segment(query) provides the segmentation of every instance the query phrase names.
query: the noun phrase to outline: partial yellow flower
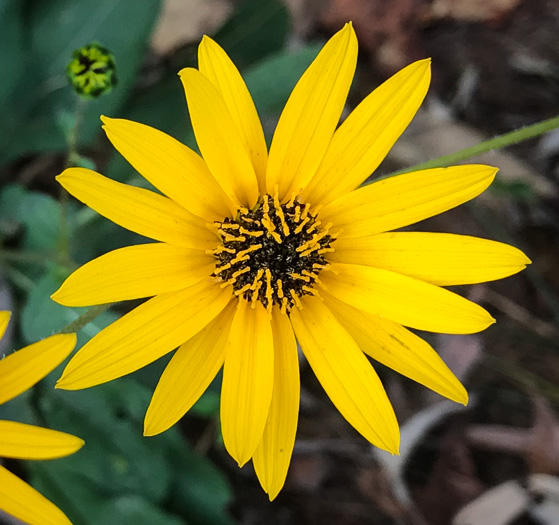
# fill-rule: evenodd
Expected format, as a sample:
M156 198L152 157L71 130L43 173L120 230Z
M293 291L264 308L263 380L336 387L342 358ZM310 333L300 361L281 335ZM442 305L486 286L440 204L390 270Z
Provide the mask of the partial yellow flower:
M54 369L71 353L76 343L76 334L55 335L21 349L0 360L0 404L7 402L30 388ZM60 432L17 422L0 420L0 457L43 460L59 458L72 454L81 448L84 443L80 438ZM62 511L33 488L0 465L0 509L31 525L67 525L71 523ZM0 311L0 338L2 337L9 321L10 312Z
M413 117L427 92L430 79L430 60L414 62L377 88L338 126L356 65L358 43L350 23L330 39L295 87L280 118L269 152L254 104L240 74L223 49L206 36L199 47L199 70L186 68L180 74L201 156L162 132L131 121L102 117L108 138L133 167L164 194L120 184L82 167L65 170L57 179L75 197L118 224L159 242L115 250L89 262L71 275L52 298L67 306L85 306L137 298L153 297L93 337L71 360L57 386L68 390L91 387L135 371L178 347L157 385L145 418L145 436L168 430L193 405L223 366L221 418L224 445L240 466L252 458L258 478L272 500L284 484L294 444L299 408L299 371L297 340L323 388L344 417L371 443L397 454L400 435L393 409L367 355L457 402L467 403L466 390L429 345L406 328L460 334L482 331L495 321L483 308L439 286L482 282L511 275L523 269L530 260L514 247L487 240L439 233L386 233L445 211L476 197L493 182L497 169L481 165L426 170L384 180L356 189L377 167Z

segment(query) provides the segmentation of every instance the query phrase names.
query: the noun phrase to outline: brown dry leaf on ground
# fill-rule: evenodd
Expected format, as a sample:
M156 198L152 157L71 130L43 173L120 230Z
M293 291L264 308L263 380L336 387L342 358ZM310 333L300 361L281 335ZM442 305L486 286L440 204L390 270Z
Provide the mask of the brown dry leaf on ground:
M457 415L449 424L448 429L437 444L437 458L423 485L417 485L411 488L411 493L417 507L430 525L447 525L455 513L467 503L480 495L483 491L484 487L477 477L471 452L463 437L465 425L464 420Z
M479 497L461 509L453 518L452 525L473 525L482 523L486 525L508 525L522 513L525 511L529 504L529 493L522 487L518 481L509 481L487 491Z
M371 523L385 523L390 524L403 523L423 525L416 521L411 521L406 508L397 499L392 492L390 483L382 468L378 465L369 447L350 438L349 439L325 439L301 440L297 442L288 478L283 492L278 499L279 505L291 501L296 502L297 511L288 517L284 516L282 523L293 523L309 525L316 523L326 523L350 525L367 525ZM254 523L270 523L263 516Z
M308 38L317 27L319 15L322 11L329 0L320 1L318 0L282 0L290 11L293 27L293 36L297 39L303 39Z
M159 54L167 54L185 43L199 39L203 33L213 31L225 20L232 10L232 6L230 0L165 0L162 5L162 10L152 37L151 47L153 51Z
M538 473L559 474L559 420L546 399L539 395L532 395L533 412L533 426L528 429L511 427L500 425L479 425L471 426L467 431L467 437L471 444L488 449L516 454L524 458L531 472Z
M329 0L320 14L320 22L331 30L338 28L350 19L353 23L359 40L360 48L374 54L380 65L390 71L394 71L423 56L419 44L419 33L422 22L420 15L421 3L416 0L392 0L388 2L384 0Z
M443 360L463 384L466 379L479 361L483 356L483 344L481 334L458 335L438 334L435 347ZM424 401L428 404L435 402L439 402L441 399L440 395L428 389L424 389Z
M453 518L452 525L520 525L537 523L539 525L556 525L559 514L559 481L556 477L543 474L533 474L525 480L512 480L501 484L487 491L481 496L464 507Z
M434 0L425 12L425 17L428 21L448 18L459 21L472 22L497 22L507 15L523 1L521 0Z

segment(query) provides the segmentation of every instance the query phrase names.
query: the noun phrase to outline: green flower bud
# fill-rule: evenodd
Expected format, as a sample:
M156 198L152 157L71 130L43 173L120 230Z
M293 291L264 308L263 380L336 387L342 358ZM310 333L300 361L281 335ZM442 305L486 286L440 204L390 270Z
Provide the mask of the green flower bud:
M109 93L117 83L116 68L114 56L109 50L97 43L94 42L73 51L71 62L67 66L67 76L70 82L77 94L84 98L96 98L103 94Z

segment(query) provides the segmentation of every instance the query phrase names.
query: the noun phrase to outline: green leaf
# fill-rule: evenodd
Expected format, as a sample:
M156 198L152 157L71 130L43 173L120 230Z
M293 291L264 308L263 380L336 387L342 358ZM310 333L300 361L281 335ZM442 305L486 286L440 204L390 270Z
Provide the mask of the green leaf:
M218 391L208 389L190 409L190 413L195 414L202 417L210 417L214 416L219 413L220 401L220 395Z
M158 436L147 438L142 437L142 421L152 390L142 386L129 376L94 388L72 392L52 389L54 377L49 376L45 381L39 406L42 417L49 422L49 426L80 436L86 441L86 446L74 455L51 462L29 462L33 484L63 509L75 522L94 525L98 523L144 523L143 518L137 519L129 504L121 498L130 497L146 514L146 524L174 525L175 516L179 516L190 525L234 525L226 510L231 500L231 492L224 475L206 458L194 452L177 430L172 429ZM109 509L113 509L116 515L122 511L122 517L105 519ZM154 505L164 510L157 512Z
M113 499L100 506L94 513L92 523L119 525L188 525L186 522L176 517L169 515L141 497L133 495L128 495Z
M236 65L240 69L282 49L285 43L289 29L289 15L284 3L277 0L244 0L235 12L215 34L214 39L224 48Z
M0 235L11 236L15 234L21 225L21 216L22 204L28 196L30 192L25 188L18 184L7 184L0 192Z
M267 59L249 69L244 75L245 81L252 95L253 99L261 117L265 115L279 115L296 83L318 53L322 46L318 44L311 44L293 53L282 53Z
M74 493L73 501L88 501L87 492L105 494L105 499L126 494L136 494L154 503L159 503L165 498L171 484L172 470L165 450L157 440L143 438L141 419L137 418L138 406L143 405L141 413L145 412L151 393L131 378L122 379L89 389L76 392L47 389L41 400L40 407L42 415L52 428L58 428L83 438L87 445L76 454L48 464L49 474L58 478L58 484L64 485L66 494Z
M96 170L96 164L91 158L83 156L84 155L75 154L70 157L69 161L73 167L80 167L92 170Z
M12 223L12 227L19 226L25 229L23 248L40 252L52 253L56 250L59 232L60 214L60 206L58 202L48 195L42 193L29 191L21 185L11 184L5 187L0 194L0 221L6 221ZM71 212L75 211L75 206L69 206Z
M25 228L25 235L23 247L30 250L43 251L50 253L55 252L58 240L60 219L60 204L50 196L36 192L30 192L25 200L21 203L19 219Z
M4 0L0 4L0 48L0 70L2 73L2 80L0 83L0 107L5 108L8 100L14 91L21 76L23 71L25 62L24 57L25 42L24 37L23 14L23 3L19 0Z
M493 183L491 187L492 192L499 195L503 195L508 198L513 198L520 201L529 202L536 202L536 196L533 187L528 183L521 181L514 181L508 182L498 178Z
M33 461L25 462L25 469L28 473L27 482L61 509L70 519L74 524L87 525L96 525L88 519L111 497L109 486L105 488L93 485L87 477L80 477L68 467L68 457L47 462ZM84 452L83 448L72 456L73 460L81 458Z
M81 206L74 212L71 206L68 221L71 230L70 249L72 259L79 265L83 264L102 254L115 249L135 244L139 244L147 242L146 238L119 226L85 206Z
M27 297L21 313L21 330L24 341L29 344L57 332L79 317L87 308L69 308L58 304L50 299L50 295L61 285L64 278L57 269L51 269L40 278ZM118 316L112 312L104 312L80 331L78 335L78 346L80 346L95 335L103 328L116 320Z
M31 391L24 392L15 398L7 402L0 405L0 420L8 420L31 424L37 424L36 418L30 403Z
M177 514L187 516L191 525L231 525L235 523L226 510L232 499L232 493L225 476L206 458L197 454L184 443L175 428L163 434L168 440L170 458L173 458L175 477L170 495L170 508Z
M97 41L109 48L115 54L119 84L111 94L89 102L83 116L79 136L80 143L90 142L100 130L99 114L117 114L127 98L149 42L148 36L157 17L160 0L147 0L140 2L133 0L29 0L27 8L28 17L24 29L27 39L23 61L29 73L21 77L8 102L3 108L3 115L0 127L0 140L3 145L0 162L4 162L29 151L63 150L66 144L64 134L57 122L59 113L75 107L78 98L66 81L65 69L73 50L92 41ZM123 20L127 26L123 31Z
M50 196L37 192L30 192L21 186L14 184L6 187L0 194L0 231L9 237L15 237L20 241L18 246L23 252L21 261L17 263L18 270L28 278L34 280L43 274L46 266L53 263L58 254L58 249L61 213L60 204ZM75 213L76 207L72 202L66 207L69 218ZM72 224L71 219L68 224L69 235L71 236Z

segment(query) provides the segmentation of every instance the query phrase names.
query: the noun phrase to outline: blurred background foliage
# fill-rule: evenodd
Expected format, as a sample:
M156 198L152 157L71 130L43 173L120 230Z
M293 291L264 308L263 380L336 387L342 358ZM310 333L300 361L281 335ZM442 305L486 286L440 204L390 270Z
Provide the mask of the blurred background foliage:
M0 0L0 308L15 310L10 331L0 343L0 356L62 329L86 310L59 306L48 297L74 268L107 251L146 240L117 226L73 200L64 199L54 179L70 162L93 168L115 180L149 186L109 144L101 130L100 115L132 119L159 128L196 149L178 70L197 64L196 53L202 33L207 32L223 46L241 70L256 103L268 139L291 90L326 38L352 19L361 45L358 74L348 101L351 107L396 70L419 58L433 56L433 82L428 100L378 171L382 175L471 146L486 138L554 116L559 112L559 50L556 39L559 14L554 0L229 0ZM0 417L60 429L86 439L87 446L71 457L49 462L5 462L66 512L75 524L200 525L336 523L354 525L374 523L447 525L460 509L500 484L532 474L547 474L548 491L559 502L558 478L559 385L559 198L559 135L556 131L506 152L496 152L476 160L501 167L498 181L481 198L417 228L470 234L508 242L522 248L535 262L525 273L503 281L458 291L488 307L499 323L483 334L450 337L424 334L475 396L468 410L440 404L437 396L377 365L403 427L402 459L378 455L336 413L309 370L302 362L302 396L298 439L285 491L270 506L248 466L240 471L224 453L219 434L219 377L182 421L158 437L142 438L144 412L168 357L120 380L80 392L57 391L53 387L62 370L56 370L33 390L0 407ZM115 55L119 83L112 92L81 106L64 73L74 50L96 40ZM493 518L511 509L510 498L473 523L526 525L559 523L559 504L551 509L548 520L532 517L533 499L518 511L514 521ZM99 316L79 332L79 346L134 305L119 304Z

